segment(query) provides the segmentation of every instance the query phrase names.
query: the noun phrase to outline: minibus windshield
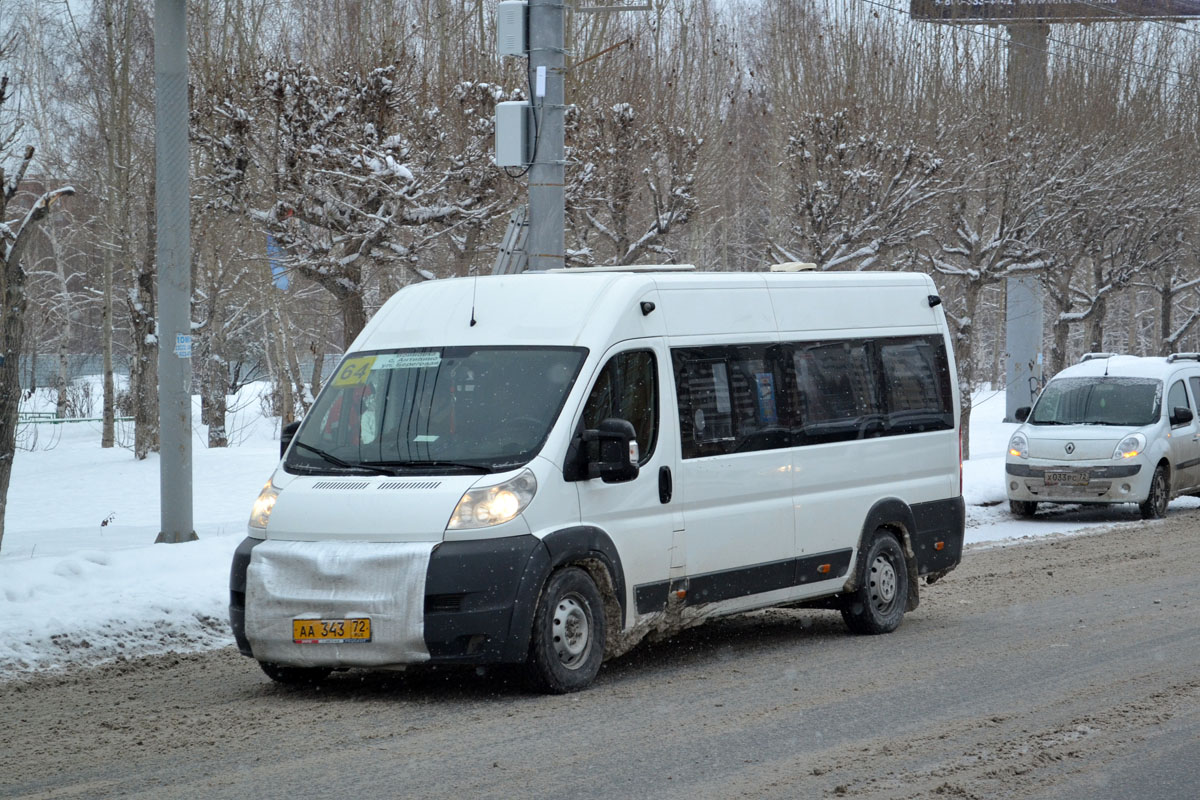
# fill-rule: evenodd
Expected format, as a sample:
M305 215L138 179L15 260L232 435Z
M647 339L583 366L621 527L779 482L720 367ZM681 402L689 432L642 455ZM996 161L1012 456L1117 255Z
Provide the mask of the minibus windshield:
M449 347L438 349L408 349L350 353L306 416L284 466L290 472L313 474L361 473L400 474L422 471L483 473L506 470L529 461L542 445L562 407L587 353L583 348L555 347Z
M1046 386L1028 419L1029 423L1039 425L1087 424L1121 426L1142 426L1156 422L1160 414L1162 384L1160 380L1122 377L1088 377L1084 378L1063 378L1052 381Z

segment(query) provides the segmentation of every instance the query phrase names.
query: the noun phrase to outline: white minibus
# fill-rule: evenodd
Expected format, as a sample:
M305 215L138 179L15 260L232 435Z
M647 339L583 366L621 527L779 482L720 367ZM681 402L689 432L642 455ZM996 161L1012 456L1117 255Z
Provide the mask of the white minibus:
M283 438L281 461L260 495L232 565L230 615L238 647L277 682L309 684L343 668L393 669L423 663L520 665L539 690L563 693L588 686L604 659L622 654L648 633L668 634L712 617L773 606L837 607L853 632L888 633L918 604L918 580L942 577L960 561L964 531L957 382L944 312L929 276L903 273L707 273L665 268L584 269L430 281L403 288L383 306L357 337L294 435Z

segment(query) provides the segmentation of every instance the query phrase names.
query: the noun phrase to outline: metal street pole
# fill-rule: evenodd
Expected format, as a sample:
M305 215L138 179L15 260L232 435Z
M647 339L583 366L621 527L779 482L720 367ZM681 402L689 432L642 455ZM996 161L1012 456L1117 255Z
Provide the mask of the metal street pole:
M190 381L191 377L190 270L190 245L186 9L186 0L155 0L156 196L159 413L160 417L160 507L161 529L155 542L175 543L197 539L193 526Z
M1035 277L1007 278L1006 285L1006 421L1014 422L1016 409L1031 405L1033 398L1033 386L1042 382L1043 301L1041 282ZM1040 110L1044 104L1049 24L1039 22L1008 25L1008 87L1010 99L1020 114L1028 119Z
M529 226L526 244L529 271L564 268L564 194L565 172L564 148L565 0L529 0L529 82L534 87L533 110L537 125L536 151L529 172Z

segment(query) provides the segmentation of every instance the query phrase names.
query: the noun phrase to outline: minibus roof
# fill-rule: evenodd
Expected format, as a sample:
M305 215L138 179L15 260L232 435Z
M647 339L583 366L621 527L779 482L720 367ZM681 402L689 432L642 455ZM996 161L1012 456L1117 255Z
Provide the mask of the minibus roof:
M632 272L576 270L433 280L405 287L382 306L352 345L353 350L500 344L558 345L605 348L613 342L645 336L707 332L750 336L776 333L780 329L878 326L883 318L911 326L936 324L933 282L924 274L887 272L804 272L798 273ZM911 300L899 305L907 310L897 315L897 291L906 287Z

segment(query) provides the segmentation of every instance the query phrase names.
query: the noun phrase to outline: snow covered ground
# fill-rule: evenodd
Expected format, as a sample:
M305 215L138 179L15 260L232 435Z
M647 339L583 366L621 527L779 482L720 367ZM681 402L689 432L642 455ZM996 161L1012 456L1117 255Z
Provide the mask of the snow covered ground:
M263 418L255 396L237 402L229 424L236 447L208 450L199 424L193 446L194 522L199 542L154 546L159 527L159 463L156 455L137 463L127 448L100 449L98 422L27 427L24 449L18 449L10 488L0 563L0 681L26 671L173 651L195 651L233 644L227 621L227 585L232 553L244 536L250 508L278 459L278 421ZM1135 523L1140 520L1135 506L1065 509L1030 520L1015 520L1008 514L1003 482L1003 452L1014 425L1003 423L1004 395L986 392L978 396L971 434L972 459L963 465L969 543L993 542L1066 533L1115 522ZM1200 501L1187 498L1173 502L1172 509L1200 505Z

